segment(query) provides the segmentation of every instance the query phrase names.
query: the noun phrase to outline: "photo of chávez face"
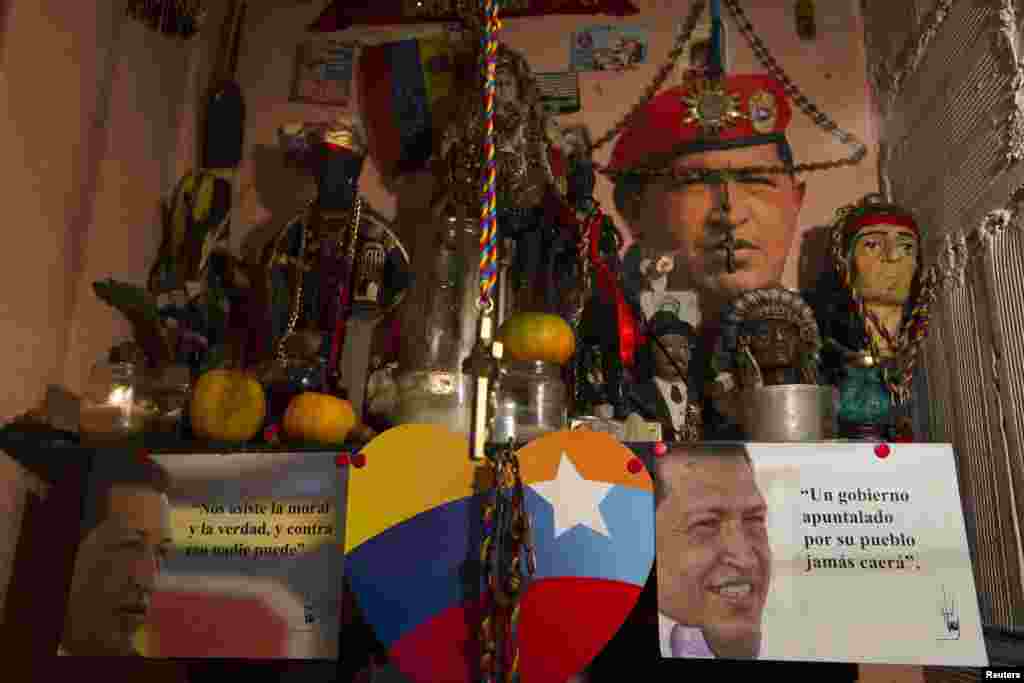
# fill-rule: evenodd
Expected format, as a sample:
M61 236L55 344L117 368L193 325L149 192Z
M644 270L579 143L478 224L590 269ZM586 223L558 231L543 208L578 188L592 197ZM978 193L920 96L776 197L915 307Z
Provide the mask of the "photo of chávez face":
M167 493L170 484L167 471L152 462L97 462L91 475L82 518L82 538L77 552L62 637L58 652L61 656L137 656L133 641L136 633L147 620L151 599L171 545L170 508Z
M761 651L763 613L771 581L772 554L769 544L766 501L756 482L751 461L743 445L702 445L693 447L679 447L659 458L655 464L657 588L661 650L664 657L694 658L757 659Z

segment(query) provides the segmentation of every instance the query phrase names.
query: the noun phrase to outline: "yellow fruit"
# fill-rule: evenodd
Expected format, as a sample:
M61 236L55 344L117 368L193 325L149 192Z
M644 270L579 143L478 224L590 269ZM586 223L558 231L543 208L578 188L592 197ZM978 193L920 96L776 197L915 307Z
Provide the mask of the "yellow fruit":
M285 414L282 426L285 436L290 440L338 445L343 443L357 423L355 412L348 401L325 394L313 392L305 392L295 397L290 401Z
M266 415L266 401L263 387L253 376L240 370L216 369L207 372L200 377L193 390L190 407L192 428L196 436L202 439L237 442L248 441L260 432Z
M564 319L554 314L524 312L515 314L505 321L498 332L497 339L504 344L504 356L513 360L534 361L544 361L563 365L571 358L575 350L575 337L572 329Z

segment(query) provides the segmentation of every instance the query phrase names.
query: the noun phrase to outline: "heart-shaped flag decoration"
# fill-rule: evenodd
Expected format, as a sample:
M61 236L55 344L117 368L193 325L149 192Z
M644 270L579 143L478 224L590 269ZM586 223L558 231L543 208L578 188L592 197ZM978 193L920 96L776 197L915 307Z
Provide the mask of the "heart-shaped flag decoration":
M349 488L346 540L348 577L360 606L397 668L416 683L471 683L479 678L480 572L479 558L483 496L476 492L476 482L485 481L486 467L470 461L468 439L439 426L403 425L381 434L365 448L366 467L352 472ZM537 570L522 594L518 626L519 672L528 683L562 683L583 669L614 635L633 608L650 573L655 554L653 483L644 468L637 468L634 454L604 432L558 432L534 441L518 452L526 505L532 521Z

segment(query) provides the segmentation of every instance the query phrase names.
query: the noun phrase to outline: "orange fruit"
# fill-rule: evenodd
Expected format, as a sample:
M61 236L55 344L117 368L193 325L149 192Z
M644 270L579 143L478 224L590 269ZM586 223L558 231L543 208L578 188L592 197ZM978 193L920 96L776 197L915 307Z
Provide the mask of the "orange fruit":
M358 422L355 412L348 401L326 394L314 392L306 392L296 396L290 401L285 413L282 425L285 436L290 440L337 445L343 444L350 433Z
M504 357L514 360L529 361L544 361L564 365L572 356L575 350L575 336L571 327L563 318L555 314L523 312L515 314L506 320L497 333L497 339L503 343Z
M204 373L197 382L193 390L190 404L192 429L196 436L203 439L238 442L249 441L261 431L266 414L266 398L261 384L250 374L236 369L216 369Z

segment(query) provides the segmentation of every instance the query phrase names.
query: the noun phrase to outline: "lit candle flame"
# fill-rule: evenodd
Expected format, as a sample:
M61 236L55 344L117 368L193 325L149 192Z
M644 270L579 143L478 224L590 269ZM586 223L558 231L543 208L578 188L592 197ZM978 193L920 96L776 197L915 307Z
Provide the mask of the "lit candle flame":
M133 395L133 387L129 386L128 387L120 386L112 389L108 397L108 404L119 406L127 406L132 403Z

